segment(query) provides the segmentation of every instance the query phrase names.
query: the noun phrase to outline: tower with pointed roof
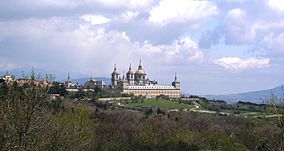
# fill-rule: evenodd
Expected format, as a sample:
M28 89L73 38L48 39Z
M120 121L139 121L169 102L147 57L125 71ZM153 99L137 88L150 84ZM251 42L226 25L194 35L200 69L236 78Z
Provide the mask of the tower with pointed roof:
M112 80L112 84L115 88L117 86L118 82L120 79L120 75L118 71L117 70L116 63L114 66L114 71L113 69L112 75L111 82Z
M135 73L134 75L134 79L136 83L136 84L141 85L139 84L143 84L143 83L146 79L146 75L147 75L144 70L142 66L141 60L140 58L138 69Z
M130 63L129 69L126 75L126 78L129 84L130 85L134 85L134 73L131 68L131 64Z
M180 89L180 82L178 81L176 73L175 74L174 81L172 83L172 87L173 85L176 89Z
M70 75L68 71L67 83L68 82L70 82Z

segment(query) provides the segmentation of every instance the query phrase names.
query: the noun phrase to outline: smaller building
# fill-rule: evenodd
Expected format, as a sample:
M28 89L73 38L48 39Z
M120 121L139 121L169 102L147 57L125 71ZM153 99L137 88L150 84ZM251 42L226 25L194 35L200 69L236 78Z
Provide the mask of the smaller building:
M17 81L18 85L21 86L25 86L23 85L27 84L31 82L31 79L23 77L24 78L19 78Z
M91 78L90 79L90 80L85 83L83 87L87 89L95 89L97 85L97 84L96 80L95 80Z
M70 92L75 92L79 91L79 89L83 90L84 91L94 91L95 88L103 88L101 89L105 88L106 84L105 85L104 81L96 81L95 79L89 78L91 79L83 84L73 83L70 78L70 74L68 72L68 77L66 81L65 80L64 85L67 91Z
M102 89L104 89L106 85L104 81L96 81L96 86Z
M68 76L67 79L64 83L65 88L67 89L65 90L78 89L79 88L79 84L72 83L71 78L70 80L70 75L68 72Z
M8 73L8 70L4 75L0 77L1 81L4 81L6 83L11 83L15 81L15 76L12 75Z

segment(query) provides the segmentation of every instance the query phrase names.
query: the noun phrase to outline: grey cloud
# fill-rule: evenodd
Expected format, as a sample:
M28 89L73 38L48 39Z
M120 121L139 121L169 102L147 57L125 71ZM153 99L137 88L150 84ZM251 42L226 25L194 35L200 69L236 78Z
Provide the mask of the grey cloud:
M204 33L203 31L200 39L199 42L199 47L204 49L208 49L209 48L213 45L215 45L219 43L220 42L221 34L220 32L214 31L213 32L209 31L205 31Z

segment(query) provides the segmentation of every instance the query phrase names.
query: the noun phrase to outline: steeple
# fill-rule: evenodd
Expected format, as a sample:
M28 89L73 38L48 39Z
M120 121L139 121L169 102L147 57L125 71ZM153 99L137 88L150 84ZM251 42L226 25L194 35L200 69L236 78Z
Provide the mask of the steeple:
M68 71L68 78L67 80L69 83L70 79L70 75Z
M131 64L130 62L129 71L131 71Z
M125 80L125 71L123 71L123 75L122 80Z
M176 89L180 89L180 83L177 78L177 74L175 73L174 81L172 83L172 87L173 85Z
M117 70L116 64L114 64L114 70L111 75L112 75L112 84L115 88L117 86L117 82L121 79L119 72Z
M142 65L141 60L140 58L139 64L139 68L142 68Z
M114 71L116 71L117 70L116 65L115 63L114 65Z
M22 77L24 80L25 76L24 71L22 69Z

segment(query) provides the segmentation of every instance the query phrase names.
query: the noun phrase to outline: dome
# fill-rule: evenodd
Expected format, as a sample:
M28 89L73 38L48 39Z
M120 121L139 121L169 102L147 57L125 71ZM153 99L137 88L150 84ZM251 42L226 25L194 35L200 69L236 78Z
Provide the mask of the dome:
M134 72L130 70L126 73L129 74L134 74Z
M142 69L138 69L135 73L135 74L142 75L146 75L145 71L141 68Z
M114 70L112 74L115 75L119 75L119 71L118 73L115 69L115 72Z
M141 63L141 59L138 67L138 70L134 73L137 75L146 75L145 71L143 69Z
M114 75L118 75L121 74L117 71L116 64L114 66L114 70L112 74Z

